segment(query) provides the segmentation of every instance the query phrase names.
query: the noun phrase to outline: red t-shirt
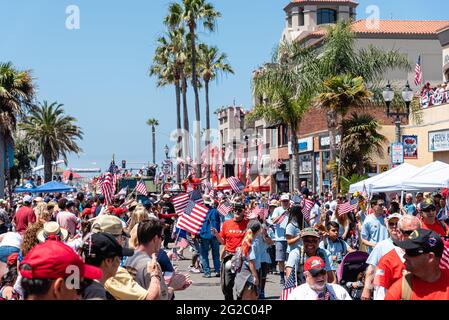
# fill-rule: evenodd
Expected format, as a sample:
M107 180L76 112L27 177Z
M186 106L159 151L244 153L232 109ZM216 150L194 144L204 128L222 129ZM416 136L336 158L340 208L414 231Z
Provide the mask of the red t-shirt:
M381 258L378 263L376 269L374 284L382 287L388 290L391 286L395 282L402 277L405 266L404 262L399 255L403 255L400 248L394 248Z
M446 236L446 233L441 223L437 221L434 222L434 224L427 224L422 220L421 219L422 225L422 229L432 230L438 234L443 237Z
M417 277L412 277L412 293L411 300L449 300L449 270L445 269L441 269L441 277L436 281L432 283L425 282ZM402 290L402 278L394 283L386 293L385 300L401 300Z
M16 225L16 232L20 233L24 233L26 230L28 225L35 222L36 220L36 216L32 208L24 206L22 206L17 212L14 218L14 221Z
M239 222L234 221L234 219L231 219L224 222L221 230L220 235L224 241L225 250L231 253L235 253L236 249L240 246L244 238L246 230L249 220L244 219Z

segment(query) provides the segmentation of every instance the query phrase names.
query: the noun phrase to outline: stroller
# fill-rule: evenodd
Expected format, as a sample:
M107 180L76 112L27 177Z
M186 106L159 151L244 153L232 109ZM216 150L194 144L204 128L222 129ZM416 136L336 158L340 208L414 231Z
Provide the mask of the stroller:
M365 262L368 258L368 253L361 251L354 251L356 252L349 253L344 257L337 270L337 277L338 283L342 286L346 288L353 300L361 300L361 296L363 291L365 271L366 271L368 264Z

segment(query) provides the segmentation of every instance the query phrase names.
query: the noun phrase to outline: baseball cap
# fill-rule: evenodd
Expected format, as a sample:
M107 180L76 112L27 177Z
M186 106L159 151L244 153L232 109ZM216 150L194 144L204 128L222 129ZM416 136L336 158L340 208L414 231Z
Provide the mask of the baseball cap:
M301 237L311 236L313 237L320 238L320 236L316 229L310 227L308 228L304 228L301 233Z
M325 270L325 264L323 260L319 257L317 256L313 256L309 258L308 258L305 263L304 266L304 271L308 271L309 272L314 276L315 276L320 272L323 270Z
M102 271L98 268L84 263L80 256L71 248L62 242L50 240L36 246L30 250L21 263L19 268L22 276L29 279L50 279L65 278L73 274L72 269L67 267L71 266L79 267L78 268L80 276L87 279L98 280L102 279ZM28 266L25 270L24 266Z
M290 199L289 195L285 194L286 195L282 195L280 198L280 201L289 201Z
M402 215L398 213L392 213L394 214L389 214L391 215L387 216L387 219L388 221L395 218L400 219L402 218Z
M273 206L278 207L279 206L279 202L276 200L274 199L270 201L269 206Z
M123 226L121 220L117 217L113 215L103 215L98 217L94 220L92 225L91 230L94 233L102 233L100 232L111 234L115 236L123 235L128 236L123 230Z
M123 248L115 238L112 234L103 232L101 233L93 233L90 238L87 239L85 246L87 249L89 256L94 257L110 258L116 256L120 257L127 256L131 256L134 254L134 250L127 248Z
M30 195L26 195L25 197L24 195L23 202L24 203L31 203L32 201L32 197Z
M421 210L426 211L431 210L435 210L436 208L434 203L432 199L428 198L425 199L425 200L421 202L421 207L420 205Z
M412 232L407 240L401 241L394 241L395 245L405 250L407 255L414 256L425 253L434 252L436 256L441 257L444 249L444 245L441 238L438 234L431 230L422 229L418 229Z

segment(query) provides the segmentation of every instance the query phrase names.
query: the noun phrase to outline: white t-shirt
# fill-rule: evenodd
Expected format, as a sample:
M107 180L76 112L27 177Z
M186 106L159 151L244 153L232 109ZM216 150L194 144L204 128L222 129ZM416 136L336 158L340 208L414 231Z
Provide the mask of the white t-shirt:
M304 283L293 290L288 297L288 300L317 300L319 294L314 290L310 288L309 284ZM352 300L347 290L345 290L341 285L328 283L326 285L329 292L333 298L331 299L338 300Z
M320 214L321 216L320 208L316 203L312 209L311 208L310 217L310 222L311 226L313 226L317 225L320 221Z
M15 247L20 249L21 247L22 241L22 237L19 233L15 232L8 232L4 234L3 235L3 239L0 244L0 246L8 246Z

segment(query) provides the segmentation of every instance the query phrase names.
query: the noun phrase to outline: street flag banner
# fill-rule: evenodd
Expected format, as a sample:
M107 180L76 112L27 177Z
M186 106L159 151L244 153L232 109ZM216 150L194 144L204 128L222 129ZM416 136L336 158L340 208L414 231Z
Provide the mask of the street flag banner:
M195 235L199 234L207 215L209 209L208 208L193 201L189 201L189 202L184 210L184 214L179 218L178 225L179 228L191 233Z
M189 194L185 193L184 193L173 198L172 202L174 206L175 210L176 213L179 214L183 213L189 201Z
M148 192L145 184L142 180L140 180L137 185L136 187L136 191L142 195L147 196L148 196Z
M282 289L280 300L288 300L288 298L292 291L297 287L296 276L296 270L295 266L294 266L286 282L283 291Z
M340 204L337 206L338 210L338 215L341 216L350 212L356 209L357 209L358 203L357 199L353 199L355 200L344 202L346 203Z
M315 204L314 201L306 198L304 198L301 204L302 206L302 213L304 217L306 220L310 219L310 213Z
M239 193L242 192L245 187L236 177L231 177L227 179L228 182L235 193Z
M222 215L225 216L227 216L232 209L232 206L228 203L230 202L225 201L217 207L218 212Z
M415 68L415 85L417 85L417 86L421 84L423 80L423 76L421 64L421 55L419 55L417 61Z

